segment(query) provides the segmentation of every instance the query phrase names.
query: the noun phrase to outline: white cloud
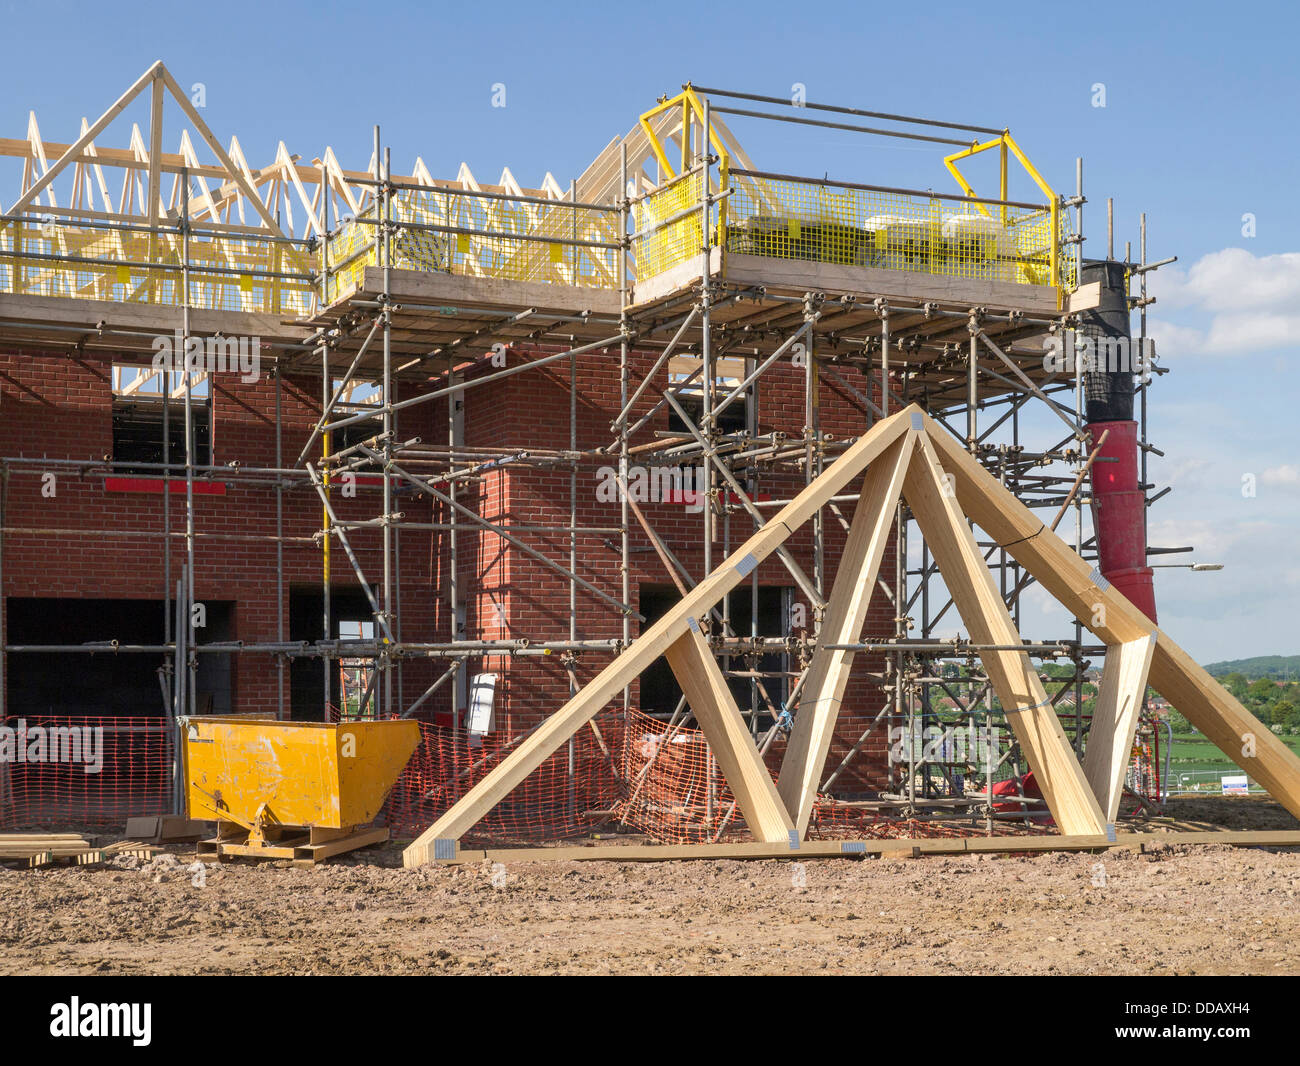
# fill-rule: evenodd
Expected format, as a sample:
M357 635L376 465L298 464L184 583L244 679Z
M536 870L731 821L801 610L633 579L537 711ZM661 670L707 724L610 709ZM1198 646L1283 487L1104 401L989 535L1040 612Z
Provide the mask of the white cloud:
M1238 522L1171 517L1149 523L1148 538L1150 544L1161 546L1193 546L1198 561L1215 557L1214 562L1244 540L1248 544L1272 530L1272 526L1265 522ZM1179 558L1170 561L1191 561L1190 555L1187 560Z
M1208 354L1236 354L1266 350L1295 348L1300 342L1300 313L1261 312L1257 313L1222 313L1214 315L1204 346Z
M1284 253L1257 257L1243 248L1229 248L1203 256L1186 271L1166 267L1152 273L1149 290L1157 299L1157 310L1149 327L1166 365L1172 357L1199 355L1235 355L1270 350L1300 348L1300 278L1300 253ZM1207 328L1202 329L1161 319L1160 310L1183 309L1210 315Z
M1300 485L1300 466L1285 464L1280 466L1265 469L1259 476L1259 480L1262 484L1285 486L1295 486Z
M1149 287L1165 306L1188 306L1215 312L1237 312L1245 310L1290 311L1300 302L1300 251L1258 257L1243 248L1227 248L1204 256L1185 271L1165 267L1153 272Z
M1210 470L1212 465L1209 460L1197 457L1189 457L1176 461L1171 461L1163 474L1164 481L1179 491L1193 491L1204 487L1206 483L1205 475Z
M1148 326L1148 330L1155 343L1155 348L1158 358L1162 364L1167 364L1171 356L1175 358L1190 355L1204 353L1206 345L1206 337L1203 331L1176 323L1153 317Z

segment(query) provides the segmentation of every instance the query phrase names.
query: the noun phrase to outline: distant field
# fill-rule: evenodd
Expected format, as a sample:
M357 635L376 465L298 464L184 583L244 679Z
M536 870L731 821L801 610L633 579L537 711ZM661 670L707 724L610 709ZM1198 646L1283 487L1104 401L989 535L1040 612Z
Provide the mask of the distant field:
M1176 735L1174 741L1171 759L1171 787L1177 792L1180 775L1199 775L1191 780L1201 782L1204 789L1212 780L1209 774L1229 774L1242 769L1205 737ZM1294 752L1300 755L1300 737L1280 737Z

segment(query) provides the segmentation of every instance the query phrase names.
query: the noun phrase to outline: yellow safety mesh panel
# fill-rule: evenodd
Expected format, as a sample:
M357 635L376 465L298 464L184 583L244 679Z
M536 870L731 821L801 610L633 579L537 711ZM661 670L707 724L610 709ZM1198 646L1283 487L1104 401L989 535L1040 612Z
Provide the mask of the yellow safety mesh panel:
M1014 209L900 193L847 189L815 182L750 177L732 174L725 239L728 253L806 260L1036 285L1051 285L1052 217L1050 209ZM1055 235L1058 249L1064 232Z
M361 287L366 266L378 264L376 241L379 227L356 220L347 220L327 240L326 256L329 273L325 284L323 304L331 304ZM362 218L373 218L373 212L363 212Z
M392 243L393 268L524 281L542 281L601 288L618 288L618 249L586 246L577 242L618 243L620 218L617 210L575 206L561 201L537 203L455 190L399 190L392 200L391 217L398 227ZM345 225L331 238L330 259L332 267L356 256L332 278L329 302L359 287L365 266L380 262L373 246L376 227L363 221ZM363 219L375 217L368 210Z
M36 220L0 223L0 292L8 293L179 306L183 301L180 234L130 232L110 225L44 223ZM315 297L308 254L298 246L253 236L223 237L192 235L189 244L189 299L192 306L205 309L259 312L288 315L310 313Z
M633 242L636 281L641 281L654 276L700 253L703 246L700 214L692 213L666 225L661 224L680 212L700 205L705 174L697 173L683 178L665 188L650 194L633 207L634 231L645 234Z
M429 272L450 272L451 260L454 250L455 235L437 231L403 228L397 232L392 242L392 265L397 268ZM411 193L396 196L392 202L391 217L398 223L422 223L430 221L428 215L419 210L420 206Z

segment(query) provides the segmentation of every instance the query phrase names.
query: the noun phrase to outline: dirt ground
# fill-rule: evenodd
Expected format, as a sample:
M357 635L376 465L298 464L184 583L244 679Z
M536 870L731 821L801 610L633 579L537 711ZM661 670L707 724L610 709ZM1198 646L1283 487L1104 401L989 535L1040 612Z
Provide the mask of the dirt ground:
M174 847L147 863L123 857L106 866L0 870L0 974L627 974L920 974L1280 974L1300 971L1300 849L1240 849L1170 844L1135 852L844 860L561 863L402 868L398 845L374 848L307 870L239 861L195 868L192 848ZM1176 800L1172 810L1180 819L1238 828L1298 828L1296 820L1272 803L1240 800Z

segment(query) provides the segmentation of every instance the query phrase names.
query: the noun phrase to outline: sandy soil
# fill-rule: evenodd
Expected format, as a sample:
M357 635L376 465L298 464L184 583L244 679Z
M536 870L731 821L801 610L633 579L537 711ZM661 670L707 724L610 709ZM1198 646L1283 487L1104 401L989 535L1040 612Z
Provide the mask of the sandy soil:
M1300 849L1269 850L1171 844L1134 852L775 862L489 864L404 870L397 845L375 848L308 870L239 861L195 869L192 849L173 848L148 863L121 857L113 865L0 871L0 974L693 973L1278 974L1300 971ZM1241 828L1298 828L1294 819L1271 803L1195 800L1175 806L1179 817Z

